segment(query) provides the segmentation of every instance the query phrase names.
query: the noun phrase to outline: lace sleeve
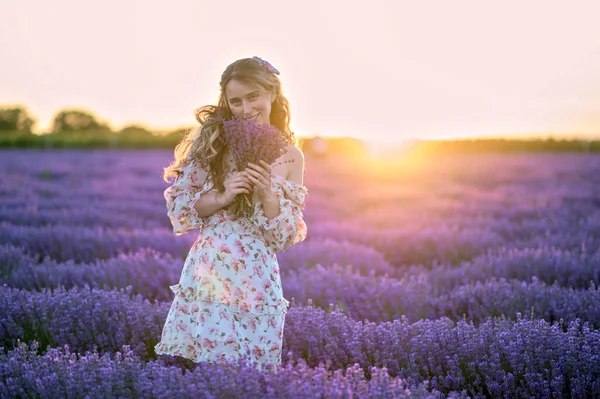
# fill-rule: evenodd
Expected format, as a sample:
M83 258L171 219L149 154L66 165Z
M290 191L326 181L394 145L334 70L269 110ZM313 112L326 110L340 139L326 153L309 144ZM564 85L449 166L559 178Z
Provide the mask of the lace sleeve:
M206 180L208 173L203 169L194 163L191 163L182 167L179 175L173 184L164 191L164 197L166 201L167 213L173 227L173 233L177 236L185 234L195 229L200 229L202 234L202 229L209 217L199 217L194 207L194 205L200 196L210 190L210 186L206 184Z
M305 199L308 194L308 189L304 186L285 179L281 176L275 175L272 179L274 191L279 195L280 201L280 213L276 217L269 219L265 215L260 202L255 204L253 221L259 228L262 233L266 243L276 252L281 252L300 242L304 241L307 235L307 226L304 220L303 211L305 207Z

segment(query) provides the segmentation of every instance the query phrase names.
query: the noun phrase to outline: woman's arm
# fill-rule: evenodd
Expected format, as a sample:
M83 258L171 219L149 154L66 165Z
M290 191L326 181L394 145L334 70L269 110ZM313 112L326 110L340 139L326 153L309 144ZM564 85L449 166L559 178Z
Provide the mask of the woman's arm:
M192 162L183 165L175 181L170 187L166 188L163 195L166 201L167 210L167 214L173 226L173 231L175 235L181 235L195 229L202 229L211 214L223 207L220 195L216 195L216 191L205 184L208 173L204 169Z
M218 211L226 206L223 197L224 193L220 193L213 189L201 195L195 203L194 207L199 217L205 217L209 216Z
M280 214L280 198L276 193L273 197L267 198L262 200L262 205L265 216L269 219L272 219Z

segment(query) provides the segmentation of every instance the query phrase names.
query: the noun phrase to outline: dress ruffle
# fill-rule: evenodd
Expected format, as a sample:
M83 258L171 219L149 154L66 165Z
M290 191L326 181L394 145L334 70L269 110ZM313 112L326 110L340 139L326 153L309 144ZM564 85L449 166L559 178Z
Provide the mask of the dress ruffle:
M213 292L201 289L202 287L185 286L180 283L169 287L179 299L183 299L185 302L192 303L204 302L206 306L219 305L225 305L231 312L243 314L252 314L259 315L287 313L290 302L284 298L275 298L268 296L262 295L262 299L257 299L251 294L246 297L231 297L221 298Z
M303 211L305 207L305 199L308 194L308 189L304 186L292 181L286 179L279 175L272 175L273 191L279 196L279 205L280 213L273 218L266 218L262 205L259 201L255 202L253 221L258 228L262 231L266 242L275 252L281 252L302 241L306 238L307 232L307 226L303 217Z
M258 314L248 313L244 314L233 312L231 308L222 304L199 301L190 303L184 298L177 296L173 302L161 337L161 341L155 345L154 350L157 355L181 356L196 362L205 361L217 363L222 361L229 362L245 357L260 370L263 366L280 364L282 347L284 314Z
M201 195L211 190L213 187L206 182L206 173L193 163L182 168L180 176L178 176L173 185L164 190L163 195L166 201L167 209L167 214L172 224L174 235L179 236L187 233L195 229L199 229L201 235L203 227L207 224L210 216L200 218L194 206Z

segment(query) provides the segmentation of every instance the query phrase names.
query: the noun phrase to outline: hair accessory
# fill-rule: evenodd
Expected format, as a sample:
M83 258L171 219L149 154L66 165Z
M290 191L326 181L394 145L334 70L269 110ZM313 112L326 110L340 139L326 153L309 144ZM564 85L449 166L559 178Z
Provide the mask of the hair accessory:
M275 74L278 75L280 74L278 70L267 61L260 58L260 57L255 56L252 58L261 62L261 63L267 67L267 69L268 69Z

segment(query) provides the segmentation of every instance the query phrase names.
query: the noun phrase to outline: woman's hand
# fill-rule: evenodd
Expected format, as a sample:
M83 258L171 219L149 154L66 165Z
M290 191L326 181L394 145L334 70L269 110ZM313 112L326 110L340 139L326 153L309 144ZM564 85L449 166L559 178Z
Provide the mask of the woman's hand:
M249 163L248 162L248 166L243 173L245 174L258 191L261 200L267 200L274 199L276 196L272 189L271 178L271 166L267 163L262 160L260 162L262 166Z
M244 174L243 170L235 173L230 177L224 181L225 191L222 193L217 193L217 197L223 206L227 206L233 202L235 198L238 194L252 194L252 184L248 177Z

